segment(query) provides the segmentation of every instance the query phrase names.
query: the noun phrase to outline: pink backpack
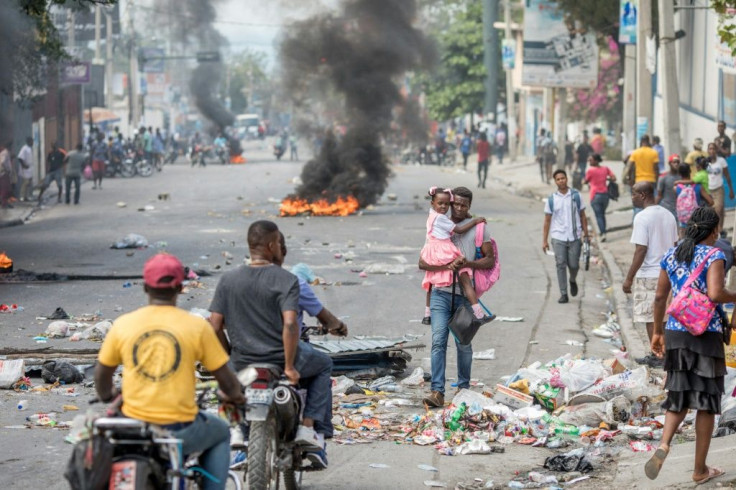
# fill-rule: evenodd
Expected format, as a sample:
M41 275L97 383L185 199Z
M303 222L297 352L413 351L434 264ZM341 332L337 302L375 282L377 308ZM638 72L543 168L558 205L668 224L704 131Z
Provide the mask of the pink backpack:
M474 279L476 294L479 297L490 289L500 278L500 264L496 242L492 238L490 239L495 259L495 263L492 269L474 269ZM481 249L483 242L485 223L479 223L475 228L475 244L476 250L475 259L477 260L484 257Z
M679 223L686 224L690 219L693 213L698 207L697 197L695 192L696 188L696 185L686 185L678 184L679 193L676 200L676 209L677 219Z

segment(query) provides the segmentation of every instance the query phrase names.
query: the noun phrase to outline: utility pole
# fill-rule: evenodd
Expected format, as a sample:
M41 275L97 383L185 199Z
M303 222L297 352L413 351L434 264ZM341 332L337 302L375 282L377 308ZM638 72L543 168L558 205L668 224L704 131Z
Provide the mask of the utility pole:
M650 73L647 68L647 40L652 36L651 15L652 5L650 0L639 0L637 35L637 126L639 118L646 118L646 124L645 134L651 134L652 123L652 78ZM633 144L637 145L638 141Z
M659 21L660 43L662 52L663 91L662 95L664 114L663 134L664 146L669 153L680 153L681 149L679 106L679 95L677 77L677 66L675 46L674 21L674 8L671 0L659 0Z
M513 83L513 70L506 68L506 101L507 123L507 139L509 147L509 158L512 163L516 160L516 114L515 99ZM504 0L505 37L506 42L513 40L511 28L511 0Z
M498 63L499 47L498 34L493 24L498 20L498 4L499 0L483 0L483 21L484 61L487 76L485 86L484 112L487 118L494 124L496 124L496 114L498 99L497 89L498 71Z
M622 157L635 148L636 130L636 46L631 44L624 45L624 72L623 105L623 128Z
M560 87L555 90L558 96L559 105L558 118L558 122L554 136L555 138L558 151L557 164L557 169L565 169L565 156L566 128L567 106L567 89L564 87Z
M96 64L102 64L101 55L101 8L98 4L94 7L95 9L95 53L93 63Z
M127 22L128 22L129 48L129 111L129 123L134 129L140 121L138 86L139 80L137 50L135 41L134 18L134 0L128 0L128 6L127 11L128 17Z
M114 99L113 88L113 20L111 11L106 11L106 71L105 75L106 81L106 108L112 108Z

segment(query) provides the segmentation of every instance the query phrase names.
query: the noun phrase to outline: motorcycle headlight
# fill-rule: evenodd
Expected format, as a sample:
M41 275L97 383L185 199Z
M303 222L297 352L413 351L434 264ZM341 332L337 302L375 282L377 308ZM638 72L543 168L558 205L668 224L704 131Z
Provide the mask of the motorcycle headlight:
M247 367L237 373L237 377L241 384L245 387L249 386L257 379L258 375L257 370L253 367Z

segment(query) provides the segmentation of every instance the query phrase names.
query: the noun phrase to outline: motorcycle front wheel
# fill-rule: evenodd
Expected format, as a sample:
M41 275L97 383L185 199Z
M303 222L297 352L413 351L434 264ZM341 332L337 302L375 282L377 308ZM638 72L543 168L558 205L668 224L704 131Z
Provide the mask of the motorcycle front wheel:
M136 163L136 170L138 174L143 177L150 177L153 173L153 168L151 164L146 160L141 160Z
M136 173L136 169L134 164L132 160L127 159L120 163L119 171L121 176L125 178L129 178L133 177Z
M278 435L274 413L270 413L266 421L252 421L250 427L248 450L247 482L249 490L278 490L280 475L275 463L278 455Z

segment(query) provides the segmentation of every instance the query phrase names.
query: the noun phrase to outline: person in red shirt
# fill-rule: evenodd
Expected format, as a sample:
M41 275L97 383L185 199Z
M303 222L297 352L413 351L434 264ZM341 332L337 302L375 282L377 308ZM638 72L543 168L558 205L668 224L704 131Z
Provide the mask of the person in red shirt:
M585 177L585 182L589 184L590 190L590 201L595 215L599 230L601 242L606 240L606 222L605 213L609 202L608 185L608 181L615 182L616 178L614 174L609 167L601 165L602 159L599 153L595 153L588 157L588 162L590 166L587 171Z
M488 171L491 148L487 136L486 132L481 132L477 143L478 159L478 188L485 188Z

